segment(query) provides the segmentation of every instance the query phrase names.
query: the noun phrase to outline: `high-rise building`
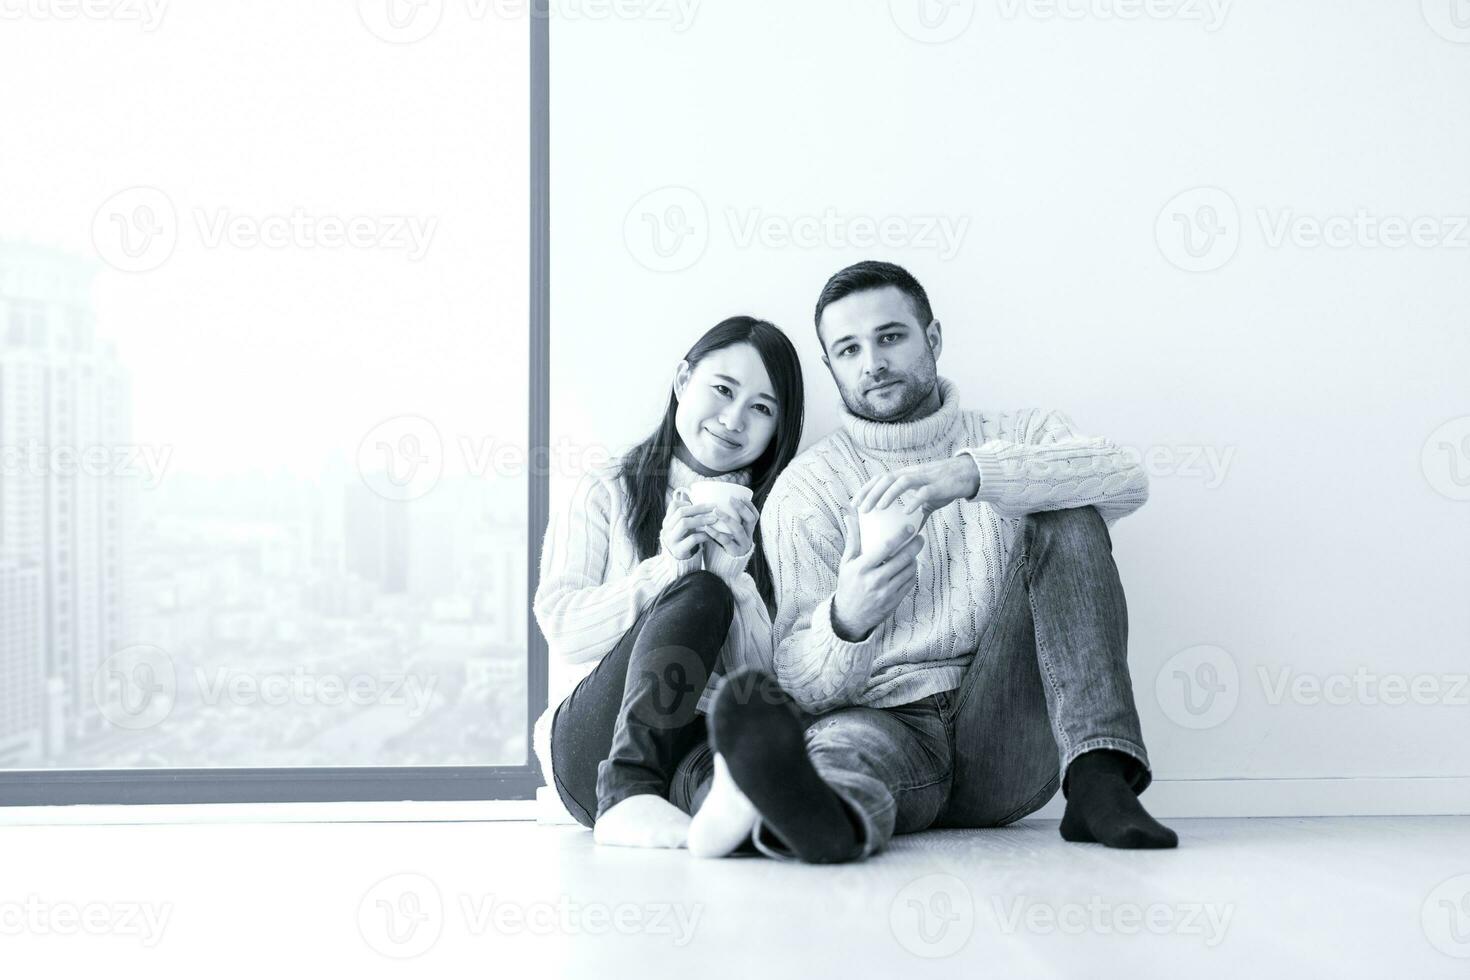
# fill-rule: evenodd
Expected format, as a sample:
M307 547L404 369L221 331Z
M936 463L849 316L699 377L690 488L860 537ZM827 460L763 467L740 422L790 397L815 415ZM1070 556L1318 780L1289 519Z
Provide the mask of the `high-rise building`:
M44 691L44 660L40 568L33 566L23 568L16 563L0 560L0 768L26 768L35 766L43 759L45 710Z
M101 662L121 645L126 634L125 545L132 512L132 482L123 470L131 436L129 382L111 345L97 341L90 292L96 263L55 251L22 244L0 243L0 486L0 560L13 565L12 577L35 573L39 586L41 663L44 675L36 696L45 706L45 756L59 755L67 743L100 732L106 724L93 695L93 678Z

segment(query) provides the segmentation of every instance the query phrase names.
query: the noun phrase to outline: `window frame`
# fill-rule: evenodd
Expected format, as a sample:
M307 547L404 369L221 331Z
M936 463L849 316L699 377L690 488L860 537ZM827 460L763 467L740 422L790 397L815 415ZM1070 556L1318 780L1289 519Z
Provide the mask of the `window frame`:
M115 804L517 800L533 799L543 779L533 748L532 728L547 702L547 647L536 623L532 603L539 580L540 549L549 512L548 475L543 468L530 467L528 483L527 630L526 763L512 766L416 766L100 769L0 769L0 806ZM529 196L529 445L532 459L549 444L549 0L533 0L529 7L530 53Z

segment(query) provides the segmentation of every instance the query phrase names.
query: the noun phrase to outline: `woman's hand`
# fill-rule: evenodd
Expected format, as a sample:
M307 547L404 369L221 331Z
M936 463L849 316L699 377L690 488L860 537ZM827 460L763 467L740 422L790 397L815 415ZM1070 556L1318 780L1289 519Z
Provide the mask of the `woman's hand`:
M728 534L712 527L707 530L708 538L723 549L728 556L735 558L743 556L750 550L759 515L752 503L737 499L732 502L739 520L738 524ZM726 519L725 524L731 523Z
M687 492L681 488L675 491L675 502L666 513L660 534L660 542L663 548L679 560L686 560L698 553L705 542L711 540L707 532L709 525L719 518L712 504L694 505L688 502Z

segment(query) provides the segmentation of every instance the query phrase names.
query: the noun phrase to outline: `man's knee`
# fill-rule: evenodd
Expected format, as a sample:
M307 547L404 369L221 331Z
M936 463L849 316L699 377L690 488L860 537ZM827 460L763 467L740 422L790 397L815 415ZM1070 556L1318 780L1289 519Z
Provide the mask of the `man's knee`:
M1087 505L1082 507L1034 512L1025 516L1023 531L1028 542L1033 546L1043 543L1065 547L1100 539L1110 546L1110 534L1101 515L1093 505Z

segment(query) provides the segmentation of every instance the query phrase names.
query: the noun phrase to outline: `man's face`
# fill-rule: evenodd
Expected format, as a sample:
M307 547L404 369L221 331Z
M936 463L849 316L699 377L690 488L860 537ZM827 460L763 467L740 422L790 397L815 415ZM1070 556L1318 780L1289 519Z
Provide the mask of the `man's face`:
M936 359L941 349L939 323L918 324L909 298L895 286L855 292L825 307L818 330L824 346L823 358L836 382L847 409L855 415L875 421L894 421L903 419L929 396L936 381Z

